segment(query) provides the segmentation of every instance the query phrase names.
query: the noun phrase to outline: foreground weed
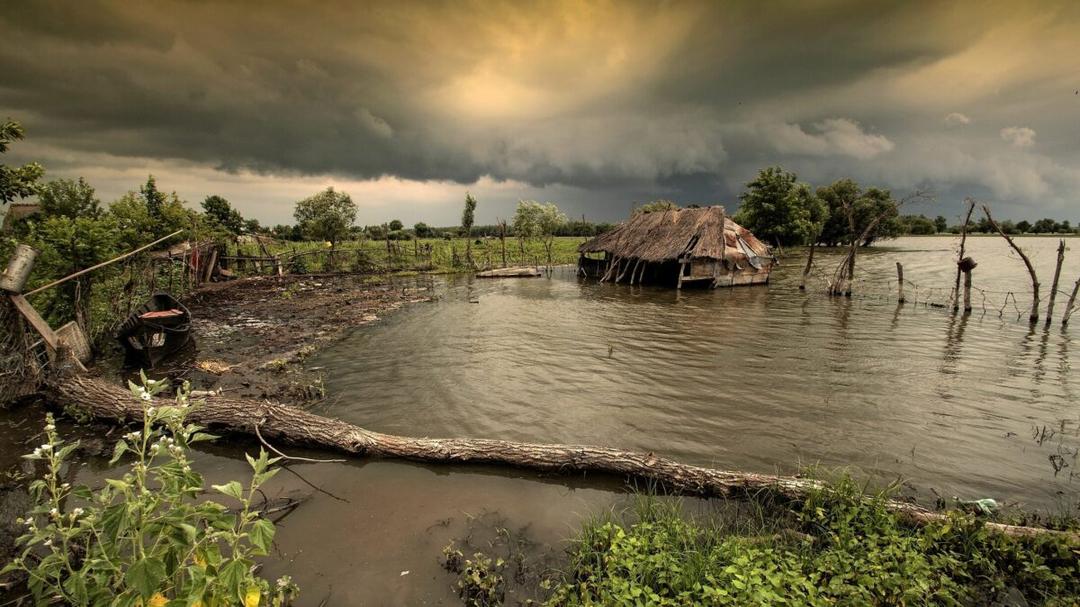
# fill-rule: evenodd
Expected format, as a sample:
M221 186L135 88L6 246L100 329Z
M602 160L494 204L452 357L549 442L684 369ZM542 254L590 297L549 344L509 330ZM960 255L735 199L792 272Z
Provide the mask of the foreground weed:
M106 479L105 486L95 492L84 486L72 486L63 480L63 469L79 443L67 443L58 436L51 413L44 428L48 440L26 458L45 463L45 475L29 485L35 505L25 519L26 533L17 539L24 552L1 573L20 572L26 576L26 585L37 604L59 603L82 606L193 606L206 607L232 605L279 607L290 603L297 589L286 576L273 585L254 574L254 557L268 555L276 528L253 507L252 497L277 471L270 467L277 461L261 451L258 459L246 456L254 474L246 488L235 480L212 488L238 504L231 509L212 500L196 501L204 489L202 476L192 470L188 450L191 444L216 438L184 420L190 409L186 387L179 392L173 405L154 406L152 397L166 387L164 383L145 379L142 386L130 384L131 392L145 402L142 426L118 440L110 465L127 456L132 462L122 477Z

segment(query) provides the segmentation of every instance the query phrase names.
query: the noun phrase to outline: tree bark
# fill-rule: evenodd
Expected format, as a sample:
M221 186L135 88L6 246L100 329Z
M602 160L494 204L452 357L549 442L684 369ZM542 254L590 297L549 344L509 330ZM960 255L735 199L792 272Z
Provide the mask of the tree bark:
M190 421L216 430L255 435L256 427L260 436L284 442L327 449L358 457L397 458L436 464L493 464L556 473L588 471L627 476L659 482L665 489L702 496L743 497L762 490L773 491L793 499L802 499L811 492L827 489L827 485L819 481L788 476L727 471L683 464L661 456L606 447L524 443L492 439L446 439L405 437L375 432L341 421L282 404L215 396L193 406L188 417ZM45 392L55 403L72 405L94 417L123 423L142 420L145 403L121 387L82 374L50 379L45 385ZM888 508L918 525L941 520L946 516L906 502L889 501ZM1062 533L1072 541L1080 541L1076 534L987 522L988 528L1013 536L1031 536L1046 533ZM173 401L154 399L161 406Z
M812 268L816 244L816 240L811 242L806 265L799 286L799 290L804 291L806 287L807 280Z
M1062 327L1067 326L1072 313L1074 309L1075 302L1079 291L1080 291L1080 279L1079 277L1075 283L1062 318Z
M1048 305L1046 317L1046 324L1048 327L1051 323L1054 310L1056 297L1059 285L1060 276L1065 254L1065 239L1060 239L1057 251L1057 255L1055 271L1050 292L1048 296Z

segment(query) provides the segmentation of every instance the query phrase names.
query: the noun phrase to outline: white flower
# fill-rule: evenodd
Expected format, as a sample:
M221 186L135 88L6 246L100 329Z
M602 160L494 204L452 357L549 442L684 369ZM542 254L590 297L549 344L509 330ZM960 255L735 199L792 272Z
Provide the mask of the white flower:
M72 514L76 517L81 516L84 512L83 508L77 507L73 509Z
M146 411L146 415L149 416L153 416L155 411L154 407L148 407ZM143 399L145 400L149 400L148 397L147 399Z
M64 489L69 489L70 487L70 483L66 482L65 482L61 484L61 488Z
M140 398L145 401L151 401L152 397L150 393L149 393L144 390L140 394Z
M52 540L50 539L48 539L44 541L43 545L47 547L51 546L52 544Z
M42 444L39 448L42 452L46 452L51 451L52 447L52 445L48 443L44 443L46 444Z
M55 425L50 423L45 426L45 431L48 432L54 431L56 429Z

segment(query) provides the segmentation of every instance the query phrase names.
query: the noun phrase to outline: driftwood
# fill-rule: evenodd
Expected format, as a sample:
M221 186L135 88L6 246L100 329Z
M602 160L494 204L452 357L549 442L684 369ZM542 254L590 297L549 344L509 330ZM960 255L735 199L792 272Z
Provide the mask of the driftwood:
M628 476L657 482L667 489L702 496L744 496L761 491L771 491L798 500L828 486L819 481L796 477L728 471L684 464L661 456L606 447L524 443L492 439L445 439L405 437L374 432L345 422L281 404L215 396L193 407L189 417L192 422L212 428L256 436L265 443L266 438L331 450L357 457L398 458L436 464L495 464L555 473L586 471ZM45 391L55 402L71 405L97 418L121 422L137 421L142 418L145 403L121 387L83 375L69 375L45 383ZM913 523L922 524L942 520L945 515L906 502L890 501L887 507ZM1030 536L1061 532L987 522L987 528L1012 536ZM1080 542L1075 534L1063 534L1071 540Z
M477 272L475 276L479 278L498 278L521 277L537 277L542 274L536 267L511 267L509 268L501 268Z
M1010 246L1021 258L1025 265L1030 277L1032 285L1032 304L1029 317L1030 323L1036 323L1039 317L1040 295L1040 286L1036 272L1029 258L1010 236L1005 233L992 217L988 206L983 205L982 208L990 224L1007 242Z

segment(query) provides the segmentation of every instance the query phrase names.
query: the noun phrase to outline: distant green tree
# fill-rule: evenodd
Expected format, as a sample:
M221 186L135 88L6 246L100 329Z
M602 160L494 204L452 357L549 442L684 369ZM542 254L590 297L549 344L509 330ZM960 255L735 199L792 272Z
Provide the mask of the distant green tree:
M870 188L864 191L856 182L850 179L842 179L817 189L817 195L829 208L828 218L822 231L819 242L828 246L848 244L854 239L860 237L869 225L878 217L882 217L874 228L860 244L867 247L878 239L894 238L902 232L897 203L891 196L890 191L877 188Z
M226 199L217 195L210 195L205 198L201 205L211 225L215 226L233 236L239 236L244 230L244 220L240 213L234 209Z
M399 231L404 229L404 225L403 222L397 219L394 219L389 222L388 226L391 231Z
M1021 233L1026 233L1030 232L1032 228L1032 224L1026 220L1020 220L1016 225L1017 230Z
M270 232L275 239L282 240L293 240L293 234L294 226L283 224L278 224L271 228Z
M165 236L178 230L196 230L202 226L199 214L185 206L184 202L174 192L167 195L157 190L156 183L148 187L144 186L139 192L129 191L110 205L108 213L114 217L121 234L121 240L130 244L145 243ZM191 237L192 233L179 235L175 240ZM147 182L153 182L152 176Z
M809 186L798 182L796 175L779 167L770 167L760 171L757 177L747 184L747 189L740 197L741 204L734 220L748 229L764 242L771 244L778 243L784 246L807 244L817 238L828 216L828 210L819 198L812 193Z
M167 201L166 195L157 188L156 181L153 175L149 175L147 182L140 188L140 192L145 202L148 211L151 218L156 219L161 218L162 210Z
M513 221L513 230L521 245L522 254L524 258L524 242L530 239L539 238L546 251L548 266L552 264L554 238L557 231L567 222L567 218L554 203L541 203L534 201L519 201Z
M905 215L898 218L902 227L902 233L913 235L932 235L938 232L934 222L923 215Z
M940 215L935 218L934 223L936 232L940 233L944 233L948 231L949 227L946 217Z
M475 218L475 211L477 204L476 199L467 192L465 199L461 222L461 231L466 240L466 261L470 266L473 265L471 253L472 237L472 230Z
M1049 233L1054 233L1057 228L1057 223L1054 219L1046 218L1037 220L1030 231L1040 234Z
M1056 227L1056 232L1065 234L1074 232L1069 220L1064 220L1058 223Z
M100 216L102 212L100 200L96 196L94 188L81 177L76 181L65 179L60 179L49 182L40 188L38 199L41 209L41 213L46 216L61 216L71 218L85 217L94 218Z
M248 234L259 234L265 232L258 219L254 218L250 218L243 221L243 231Z
M422 222L417 222L413 228L415 234L417 238L428 238L433 236L433 231L426 223Z
M633 215L662 211L675 210L679 209L679 206L674 202L669 200L661 199L642 204L633 210Z
M350 228L356 220L357 208L348 193L336 192L331 186L324 190L298 202L294 212L294 217L306 236L314 239L328 241L333 252L339 240L347 237Z
M0 204L6 205L17 199L31 196L38 193L40 187L39 182L44 173L44 169L38 163L32 163L17 167L0 164ZM19 123L9 119L0 124L0 154L6 153L11 143L23 139L25 135L23 128Z

